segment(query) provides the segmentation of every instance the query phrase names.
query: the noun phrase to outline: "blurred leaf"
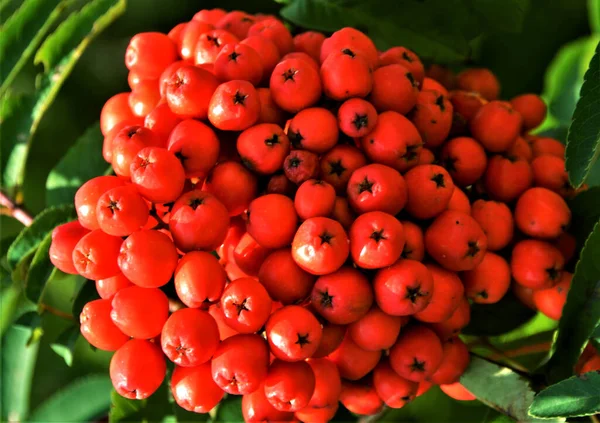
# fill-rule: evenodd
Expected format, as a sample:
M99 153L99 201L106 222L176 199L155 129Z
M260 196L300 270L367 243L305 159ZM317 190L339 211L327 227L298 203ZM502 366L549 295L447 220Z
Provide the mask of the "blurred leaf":
M4 185L10 189L17 187L22 183L24 175L24 168L33 137L44 114L53 102L64 82L73 69L79 58L93 39L113 21L122 14L125 8L125 0L93 0L84 6L80 11L72 13L45 41L36 54L36 63L41 62L50 67L40 76L40 88L35 95L23 101L22 108L6 117L7 123L2 125L2 157Z
M458 401L451 398L442 392L438 386L433 386L428 392L412 401L400 409L387 409L378 421L387 422L458 422L465 423L469 422L486 423L504 423L511 420L494 410L477 401Z
M72 310L72 314L78 319L83 309L88 302L100 299L100 297L96 289L94 281L86 280L81 287L77 294L73 303Z
M555 417L571 417L586 416L596 414L600 412L600 374L596 372L589 372L581 375L572 377L550 386L539 393L535 398L529 410L529 414L536 417L546 418Z
M21 222L14 218L8 215L4 214L0 214L0 226L1 230L0 235L0 256L4 256L6 253L8 248L17 236L24 226Z
M49 174L46 184L46 203L48 206L71 203L78 188L89 179L103 174L109 166L104 160L102 154L102 147L103 139L98 122L91 127L81 136L57 165Z
M592 166L600 154L600 43L597 43L596 52L589 65L574 114L567 138L566 154L566 168L569 174L570 183L575 187L582 186Z
M396 45L404 45L416 51L422 58L435 60L439 62L456 62L466 60L471 54L469 41L477 37L481 31L500 29L518 30L523 18L528 0L511 0L509 4L503 0L468 1L470 2L454 1L443 2L430 0L414 1L407 0L392 2L385 0L372 0L367 2L347 1L305 0L292 0L281 11L282 16L297 25L306 28L332 32L346 26L353 26L366 32L382 51ZM497 15L501 9L503 17L510 19L510 23L490 24L490 20L499 21Z
M509 291L498 303L492 304L472 304L471 309L471 319L469 325L461 332L468 335L489 336L500 335L519 327L534 316L535 312L525 306Z
M143 423L151 423L153 422L166 423L176 422L172 405L169 400L170 393L166 377L164 382L152 396L144 400L131 400L123 397L113 390L111 394L111 404L109 418L109 423L120 422L129 422L133 421Z
M59 207L52 207L45 210L36 217L31 226L24 229L10 246L7 255L8 264L12 270L16 265L24 256L37 248L44 239L48 233L52 231L57 225L68 222L76 217L73 205L64 205Z
M59 0L27 0L5 21L0 34L0 57L2 57L2 66L0 66L0 97L6 91L18 73L29 60L44 37L58 19L65 8L67 2Z
M512 370L487 361L478 357L471 357L470 365L460 379L460 383L483 403L518 421L536 422L540 420L529 418L528 409L535 395L528 380ZM565 420L552 420L556 422Z
M78 325L69 328L64 331L50 346L54 352L64 359L66 364L70 367L73 362L73 354L75 347L77 341L80 335L80 330Z
M575 365L588 340L594 331L600 319L600 263L597 259L600 255L600 221L588 238L580 254L580 258L576 266L571 285L555 339L549 354L549 360L545 368L546 373L550 381L554 383L572 376Z
M596 218L600 217L600 187L593 187L581 192L568 202L572 213L579 218Z
M79 421L92 421L96 418L104 415L108 412L110 404L110 393L112 388L112 384L108 375L91 375L76 380L54 394L32 412L30 419L33 421L54 422Z
M49 251L52 241L52 234L50 231L39 245L33 258L27 276L25 286L25 293L28 299L35 303L38 303L41 297L44 288L51 274L55 269L50 260Z
M26 253L17 264L15 268L11 273L11 277L14 282L24 286L25 281L26 281L30 266L36 252L36 247Z
M1 352L2 362L1 372L2 416L2 421L24 421L29 413L29 401L34 369L40 343L32 341L38 329L39 319L35 320L30 316L24 316L10 327L3 339Z
M597 0L588 0L588 11L590 23L590 27L593 32L598 33L600 32L600 2Z
M239 422L244 420L241 409L241 396L230 395L223 399L219 405L217 411L216 416L214 420L215 423L220 423Z

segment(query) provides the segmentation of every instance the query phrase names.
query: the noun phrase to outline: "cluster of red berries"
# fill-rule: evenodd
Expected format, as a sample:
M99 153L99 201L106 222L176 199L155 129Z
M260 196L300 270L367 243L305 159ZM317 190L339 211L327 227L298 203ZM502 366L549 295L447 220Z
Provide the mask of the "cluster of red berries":
M574 238L564 231L572 217L563 197L570 195L560 142L527 134L545 118L546 108L540 97L530 94L499 102L499 83L489 69L467 69L456 76L436 65L426 70L416 54L402 46L379 52L367 35L346 27L328 37L315 31L294 35L276 17L202 9L190 22L179 24L168 34L142 33L132 38L125 55L132 92L114 95L102 109L103 154L117 176L100 176L85 183L74 196L78 220L55 228L50 254L57 268L95 281L100 299L87 303L81 315L81 332L92 346L114 352L109 371L116 391L124 397L142 399L151 395L166 378L166 358L176 364L169 383L176 402L187 410L206 414L226 394L243 395L243 411L246 421L299 420L307 422L329 421L336 412L339 402L357 414L375 414L385 405L398 409L436 384L456 399L474 399L457 381L470 362L467 348L457 335L470 321L470 303L497 303L512 287L521 300L553 318L559 318L571 277L562 267L574 254Z

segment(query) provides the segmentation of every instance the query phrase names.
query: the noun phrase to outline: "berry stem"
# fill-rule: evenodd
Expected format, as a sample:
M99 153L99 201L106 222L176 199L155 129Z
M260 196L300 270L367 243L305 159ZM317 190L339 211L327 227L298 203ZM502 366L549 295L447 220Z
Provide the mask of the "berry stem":
M17 205L16 202L4 193L0 191L0 204L8 209L9 215L13 217L26 226L30 226L33 221L31 215Z
M158 222L156 226L153 229L157 230L162 229L169 229L169 225L165 223L160 216L159 216L154 204L153 204L151 209L150 210L150 216L152 216Z
M68 313L64 312L46 304L40 302L39 306L39 310L40 314L47 312L58 317L62 318L67 320L74 321L76 320L74 316Z
M488 338L482 337L476 345L486 349L492 353L491 355L488 355L482 358L495 362L500 365L508 367L517 372L525 374L529 374L530 372L528 369L516 361L506 355L506 353L502 351L489 342Z

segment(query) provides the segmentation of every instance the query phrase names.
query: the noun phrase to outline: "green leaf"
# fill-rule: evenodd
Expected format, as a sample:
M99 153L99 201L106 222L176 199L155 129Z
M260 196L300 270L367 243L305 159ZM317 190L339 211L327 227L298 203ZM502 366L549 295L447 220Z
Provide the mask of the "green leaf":
M593 415L600 412L600 375L596 372L589 372L582 375L571 377L547 388L540 392L535 398L529 410L529 414L536 417L546 418L555 417L573 417Z
M8 19L2 27L0 38L0 57L2 57L2 66L0 66L0 97L5 92L19 72L30 59L41 41L57 20L66 6L67 2L59 0L26 0Z
M80 331L79 326L74 326L67 329L62 333L59 336L50 346L54 352L64 359L66 364L71 367L73 363L73 356L76 343L80 335Z
M574 215L575 215L579 218L596 218L600 217L600 187L593 187L581 192L569 201L569 207Z
M241 409L241 402L242 398L239 396L229 396L222 400L218 407L215 419L214 418L215 423L223 423L244 421Z
M8 248L12 243L24 226L21 222L14 218L8 215L0 214L0 226L1 230L0 235L0 256L4 256L6 253Z
M1 352L2 362L1 373L1 387L2 421L24 421L29 413L29 401L32 384L32 379L39 347L39 342L31 342L36 335L38 320L28 320L26 315L9 328L4 337Z
M36 248L34 248L25 254L17 264L11 275L13 282L23 285L26 281L30 266L36 252Z
M13 190L22 184L27 159L32 140L42 118L53 102L64 82L70 74L81 56L92 40L125 11L125 0L93 0L77 12L72 13L45 41L36 54L36 63L44 63L47 67L39 79L40 89L32 96L23 99L19 108L4 119L7 121L3 122L1 134L3 141L0 145L3 173L3 182L6 187Z
M52 207L45 210L36 217L31 226L24 229L10 246L7 255L8 263L11 269L14 269L17 263L26 255L37 248L44 239L48 233L52 231L54 227L60 224L65 223L76 217L73 205L64 205L59 207Z
M518 33L523 26L524 20L529 7L529 0L506 0L502 1L494 0L469 0L469 4L473 10L480 18L484 26L503 32L511 32Z
M46 204L50 206L62 204L71 203L77 190L83 183L92 178L104 174L109 166L103 159L102 152L103 137L101 133L99 123L96 123L85 132L68 151L67 153L50 173L46 183Z
M460 379L460 383L482 402L492 408L518 421L536 422L540 420L529 418L528 409L535 395L527 379L510 369L485 360L478 357L472 356L470 365ZM565 420L555 420L556 422Z
M65 387L54 394L34 410L30 417L30 421L42 421L46 422L59 421L67 422L65 421L75 422L92 421L99 417L103 416L108 412L110 405L110 395L112 387L111 381L108 375L91 375L77 379Z
M121 397L115 390L111 394L111 404L109 418L109 423L122 422L129 422L133 421L143 423L157 422L166 423L176 422L172 405L169 400L171 394L169 389L167 380L166 380L153 395L147 399L143 400L132 400Z
M600 33L600 3L596 0L588 0L588 12L591 30L596 33Z
M25 284L25 293L28 299L37 304L41 297L44 288L51 274L55 269L50 260L49 251L52 241L52 233L49 231L38 247L30 265Z
M536 313L525 306L510 292L497 303L493 304L473 304L471 307L471 319L469 325L461 332L468 335L489 336L500 335L517 328L532 318Z
M600 154L600 42L586 72L579 100L577 104L567 138L566 153L566 167L571 184L575 187L580 187L585 181L594 163Z
M96 289L94 281L86 280L81 287L77 294L73 303L72 310L72 314L78 319L83 309L88 302L100 299L100 297Z
M545 367L546 374L551 382L557 382L573 375L574 367L588 340L594 331L600 319L600 263L598 259L600 255L600 223L599 221L586 241L575 269L571 285L559 324L558 330L549 354L550 358Z

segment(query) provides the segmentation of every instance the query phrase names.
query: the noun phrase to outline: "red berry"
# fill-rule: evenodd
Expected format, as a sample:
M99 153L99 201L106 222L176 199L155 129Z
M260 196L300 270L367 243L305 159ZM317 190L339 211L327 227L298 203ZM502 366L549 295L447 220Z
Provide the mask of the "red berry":
M289 245L292 241L296 232L297 217L293 201L283 195L277 194L268 194L257 198L250 203L247 214L247 231L261 246L272 249L279 248Z
M121 272L115 276L103 279L96 280L96 289L99 295L103 299L112 299L117 292L122 289L133 285Z
M320 158L320 172L323 180L331 184L339 195L346 192L348 182L354 171L366 165L366 159L363 153L356 147L342 144L338 144Z
M310 365L303 361L293 362L287 362L276 359L271 365L264 384L265 395L273 407L281 411L297 411L307 406L314 392L316 381L314 373Z
M387 213L391 215L395 215L401 211L405 206L407 197L406 194L407 190L405 181L401 174L396 170L390 167L379 164L369 164L354 171L347 184L347 190L348 200L353 209L358 213L363 213L373 211L378 211Z
M171 379L171 391L176 403L181 407L189 411L197 413L207 413L215 407L216 407L224 395L224 391L213 381L211 373L211 363L207 362L194 367L187 367L175 366Z
M365 136L373 130L377 122L378 116L375 107L367 101L359 98L352 98L344 102L339 108L337 117L340 130L349 137L355 138Z
M266 334L269 344L271 352L276 358L286 361L297 361L312 357L321 342L322 332L321 325L313 314L305 308L298 306L285 306L271 315L266 325Z
M177 59L177 51L175 43L166 35L156 32L146 32L137 34L131 39L126 51L125 58L125 63L128 69L137 72L143 79L157 79L165 68Z
M177 115L184 119L192 118L201 119L206 119L209 112L209 105L211 98L217 89L219 85L217 78L207 70L188 65L180 66L172 75L167 82L166 100L171 110Z
M351 380L358 380L362 378L375 368L380 359L382 354L382 350L369 351L365 350L360 347L352 340L351 336L347 333L343 341L336 350L329 354L327 358L331 361L336 364L340 374L344 379Z
M113 322L110 317L111 309L111 300L100 299L89 302L84 307L80 315L80 329L81 333L90 344L96 348L107 351L116 351L128 341L129 337L122 332Z
M141 150L134 159L130 167L131 180L141 194L148 200L154 203L167 203L175 201L180 195L183 190L185 179L185 172L181 163L173 153L164 148L148 147Z
M112 320L119 329L127 335L137 339L150 339L160 334L163 327L168 318L169 308L168 298L161 290L154 288L143 288L136 286L132 286L121 290L116 293L112 300L112 310L110 315Z
M149 212L148 205L133 185L127 185L114 188L104 193L98 200L96 208L96 214L100 228L108 234L116 236L126 236L138 230L147 223Z
M391 348L389 357L391 366L398 375L408 380L417 382L429 377L439 368L443 358L443 350L442 345L437 335L431 330L423 326L413 326L403 331L395 345Z
M219 301L226 282L226 275L218 260L210 253L199 251L193 251L184 255L179 262L175 271L174 278L175 289L180 300L188 307L197 308L209 303L213 303Z
M220 146L219 140L213 130L205 124L196 120L188 119L179 123L172 131L169 138L168 149L181 161L187 178L204 178L216 163L219 156Z
M242 132L238 137L236 147L243 164L249 169L254 172L262 174L272 174L281 169L284 161L290 150L290 143L288 138L283 131L278 125L270 123L262 123L251 127Z
M71 274L79 274L73 262L73 252L78 242L90 231L82 226L78 221L74 221L57 226L52 233L52 241L49 252L50 259L53 265L63 272Z
M427 264L427 269L433 278L433 293L428 305L421 311L415 314L415 318L421 321L431 323L442 322L450 318L461 302L464 292L464 287L457 274L432 264Z
M470 359L468 348L460 338L456 337L449 340L443 343L443 358L441 364L435 372L429 378L431 382L441 385L453 383L457 382L468 366Z
M319 154L327 152L337 144L339 132L336 118L334 114L325 108L313 107L302 110L291 119L287 133L294 148L307 150L314 153Z
M399 317L389 315L376 306L370 309L368 313L358 320L350 324L348 328L348 332L356 344L363 349L370 351L381 350L387 350L394 344L400 332L403 320Z
M258 273L258 278L260 282L265 288L273 300L281 302L285 305L299 302L307 298L316 279L313 275L301 269L295 262L289 248L283 248L274 251L266 257L262 264Z
M93 280L102 279L114 276L120 273L117 260L119 255L119 250L123 242L121 238L106 234L101 229L96 229L82 237L75 246L72 257L74 266L78 273L84 277Z
M160 146L161 140L150 129L139 126L124 127L115 137L113 141L112 163L113 169L118 176L130 178L131 174L131 166L139 152L146 147L153 147Z
M121 122L138 119L131 110L129 106L129 93L119 93L108 99L101 110L100 119L100 125L102 134L106 136L115 126Z
M113 356L110 363L110 375L114 388L121 396L131 399L143 399L147 398L155 392L163 382L166 371L166 366L164 358L159 347L147 340L132 339L122 346Z
M379 396L373 386L344 381L342 384L342 391L340 397L340 401L347 409L353 413L364 415L375 415L383 409L384 404Z
M256 123L258 119L260 111L260 103L258 95L255 88L250 82L241 80L233 80L219 85L212 96L208 109L208 119L216 128L227 131L241 131L248 128Z
M219 53L214 63L214 72L216 77L221 81L242 80L248 81L254 85L258 85L262 79L263 73L263 69L260 57L253 48L242 43L236 44L231 43L224 46Z
M294 205L300 219L305 220L314 217L326 217L332 214L334 208L336 199L335 190L330 184L321 180L311 179L302 183L295 194Z
M285 175L289 180L297 185L299 185L308 180L317 178L319 171L319 160L316 154L306 150L294 150L285 158L283 167Z
M418 81L409 70L405 66L398 64L391 64L379 68L373 72L373 88L369 98L372 103L379 112L392 111L405 115L415 106L419 97Z
M100 228L97 218L96 213L97 204L100 197L106 192L114 188L126 185L125 181L120 178L113 176L99 176L89 180L80 187L76 192L74 200L79 222L85 228L92 230Z
M328 97L337 101L342 101L354 97L365 97L370 93L373 86L373 77L371 67L366 57L362 55L360 51L350 48L344 48L339 51L334 51L328 55L321 65L320 73L323 86L323 91Z
M287 59L280 62L274 69L271 75L269 86L273 100L281 109L291 113L296 113L301 110L316 104L321 95L321 80L317 71L307 62L300 59Z
M406 379L400 376L393 370L388 361L381 361L373 372L373 385L380 398L391 408L401 408L411 401L416 397L418 387L418 383Z
M224 313L225 321L227 324L240 333L248 333L257 332L267 321L271 312L272 302L266 290L259 282L252 278L240 278L230 283L225 289L221 298L221 307Z
M376 269L390 266L400 258L405 242L403 227L401 223L392 215L381 212L375 211L362 214L353 222L349 232L349 236L351 248L350 250L353 261L357 266L367 269Z
M208 192L212 193L228 210L230 216L237 216L244 212L248 207L250 203L257 195L257 179L253 174L239 163L231 161L222 162L215 166L207 178L203 189Z
M242 413L245 421L249 423L255 423L269 421L287 421L291 420L293 416L291 412L286 412L275 409L267 399L263 385L251 393L244 395L242 399Z
M252 24L248 31L248 36L260 35L272 41L276 45L278 50L281 55L291 52L293 49L293 40L289 31L281 21L273 18L268 18Z

